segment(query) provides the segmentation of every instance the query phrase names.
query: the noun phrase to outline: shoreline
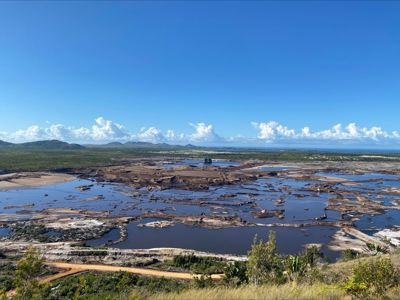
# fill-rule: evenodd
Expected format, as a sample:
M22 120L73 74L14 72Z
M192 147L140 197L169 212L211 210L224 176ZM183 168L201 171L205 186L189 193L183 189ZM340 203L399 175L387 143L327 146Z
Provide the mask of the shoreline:
M17 173L12 173L0 175L0 191L4 191L12 189L26 188L49 185L54 184L66 182L76 179L76 176L68 174L63 173L43 172L19 172Z

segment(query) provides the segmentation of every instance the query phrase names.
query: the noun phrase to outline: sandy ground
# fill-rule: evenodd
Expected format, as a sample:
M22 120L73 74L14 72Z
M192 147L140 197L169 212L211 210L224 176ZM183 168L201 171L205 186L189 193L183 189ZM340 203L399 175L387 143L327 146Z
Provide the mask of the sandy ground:
M197 275L189 273L179 272L175 272L161 271L143 268L125 267L95 264L80 264L57 262L51 262L47 263L47 265L65 270L66 271L47 276L41 279L41 282L47 283L52 281L66 277L72 275L83 272L91 271L112 272L126 272L146 276L152 276L168 278L172 279L185 280L192 280L197 277L198 278L202 275ZM214 274L210 276L214 281L218 281L223 278L223 274ZM16 290L12 290L7 293L7 297L11 297L15 295Z
M49 185L59 183L70 181L75 179L76 177L72 175L60 173L40 172L22 172L20 173L12 173L8 174L0 175L0 190L1 190L30 187L35 186Z
M76 273L86 271L94 271L117 272L125 272L137 274L147 276L153 276L185 280L193 280L197 275L189 273L180 272L176 272L162 271L150 269L130 267L124 267L107 265L95 264L78 264L59 262L48 262L47 265L58 268L65 269L69 269L70 274L66 274L66 276ZM61 273L53 275L54 279L51 277L47 277L46 280L48 282L65 276L61 275L66 273L64 273ZM221 274L214 274L210 276L214 280L218 280L222 279L223 275Z

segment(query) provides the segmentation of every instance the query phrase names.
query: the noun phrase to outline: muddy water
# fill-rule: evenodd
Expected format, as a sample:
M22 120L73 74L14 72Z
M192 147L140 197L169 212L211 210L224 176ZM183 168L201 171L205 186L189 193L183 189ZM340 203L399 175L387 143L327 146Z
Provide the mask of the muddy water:
M0 191L0 215L8 215L8 219L30 219L35 213L47 208L69 208L94 211L107 211L112 216L136 216L146 213L154 213L161 212L172 215L199 215L236 216L253 223L263 224L280 223L312 223L323 215L325 221L337 221L342 217L338 212L326 209L327 200L334 195L323 192L319 193L308 190L310 186L321 183L320 181L292 179L282 176L265 179L259 179L250 184L211 187L206 191L188 191L175 189L150 191L144 188L134 189L118 184L100 183L79 179L74 181L48 186L14 190ZM256 233L259 237L266 237L270 228L262 227L240 227L220 229L210 229L178 224L172 227L160 229L154 228L139 228L137 222L133 222L128 225L128 238L115 246L123 248L171 247L178 247L223 253L246 254ZM400 199L400 195L383 193L384 189L391 187L399 187L399 176L387 174L357 174L321 172L315 175L340 177L358 182L358 186L334 185L339 189L357 193L373 201L379 201L388 206L393 206L395 201ZM291 253L301 250L304 244L311 243L327 244L336 229L328 226L312 226L301 228L292 228L272 227L278 234L278 247L282 252ZM354 224L360 229L370 234L382 229L400 225L400 211L389 208L384 214L373 216L364 215ZM119 239L119 229L113 229L102 237L88 242L91 246L98 246ZM284 210L283 215L267 218L256 218L254 213L265 209L269 211L274 210ZM11 231L0 227L0 238L9 235ZM90 189L83 191L76 188L82 185L91 185ZM197 163L192 161L178 162L186 164ZM147 222L150 220L143 220L139 222ZM330 252L331 257L336 256Z

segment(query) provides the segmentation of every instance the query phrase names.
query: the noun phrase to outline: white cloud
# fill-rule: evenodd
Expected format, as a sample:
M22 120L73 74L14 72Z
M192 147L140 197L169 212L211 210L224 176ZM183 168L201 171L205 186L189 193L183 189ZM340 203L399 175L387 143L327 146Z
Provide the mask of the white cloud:
M310 127L306 126L297 131L275 121L259 122L251 122L252 126L257 130L257 134L250 136L239 135L223 137L216 133L213 125L201 122L189 124L195 131L188 134L178 133L171 129L164 131L154 126L141 128L138 132L130 132L122 125L98 116L92 126L76 128L66 126L62 124L47 124L43 127L35 125L11 133L0 131L0 139L12 142L20 142L51 139L56 139L70 142L85 143L105 143L115 141L125 142L130 141L141 141L157 143L185 144L190 143L201 145L233 145L248 146L277 145L281 146L300 145L326 146L355 145L393 146L400 145L400 131L389 132L377 126L367 127L361 127L353 122L345 126L339 123L328 129L313 131Z
M189 136L189 140L194 142L198 141L203 142L217 142L222 140L220 136L216 134L214 130L213 125L209 124L202 123L198 123L196 124L190 123L190 127L191 126L195 129L195 133L194 133Z
M48 124L46 121L46 127L43 128L37 125L31 126L26 129L22 129L12 133L0 132L0 139L15 142L20 142L53 139L65 141L82 143L87 142L104 143L114 141L140 141L158 143L164 142L181 144L193 142L198 143L211 143L223 140L215 133L212 125L203 123L190 124L196 131L190 134L177 133L170 129L164 133L158 128L153 126L148 128L142 127L138 133L132 133L126 130L123 125L114 122L98 116L95 120L94 125L88 128L83 127L79 128L70 127L60 124Z
M146 128L142 128L140 132L134 136L133 135L133 139L146 142L155 142L153 143L160 142L164 142L165 138L161 131L157 128L155 127L151 127L147 129Z
M310 132L310 128L308 127L303 127L301 131L301 136L304 137L309 137L311 133Z
M7 133L3 132L2 137L4 139L15 142L32 141L38 140L55 139L66 141L80 142L87 141L100 141L129 140L131 137L129 133L125 131L122 125L100 117L95 120L95 124L90 128L79 128L67 127L61 124L52 124L47 127L42 128L37 125L31 126L26 129L17 131L13 133Z
M288 138L293 137L296 135L294 130L282 125L277 122L273 121L268 121L270 122L262 123L252 122L252 124L255 128L260 130L259 131L258 138L262 140L270 141L271 142L277 138Z
M299 133L274 121L268 121L270 122L261 123L253 122L252 124L258 131L258 138L266 142L295 143L330 143L357 143L364 144L368 143L372 144L387 143L400 143L400 135L397 131L387 132L380 127L374 126L370 128L360 127L355 123L351 123L344 127L339 123L326 130L317 131L313 131L308 127L303 127Z
M92 130L91 133L89 133L94 140L105 140L109 139L113 140L120 139L125 139L129 137L129 134L125 131L123 126L117 123L115 123L109 120L107 120L102 117L99 117L95 120L96 124L92 126Z
M18 141L18 139L22 139L31 140L40 139L45 136L45 131L38 126L36 125L28 127L26 130L20 130L16 131L13 135Z

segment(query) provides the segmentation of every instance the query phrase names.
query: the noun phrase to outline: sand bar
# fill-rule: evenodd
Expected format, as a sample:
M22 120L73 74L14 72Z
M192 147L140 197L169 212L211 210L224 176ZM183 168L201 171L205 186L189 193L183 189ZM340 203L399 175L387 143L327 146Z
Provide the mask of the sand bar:
M21 172L19 173L12 173L0 175L0 190L14 189L19 188L23 188L37 186L56 184L73 180L77 177L69 174L60 173L42 172Z

